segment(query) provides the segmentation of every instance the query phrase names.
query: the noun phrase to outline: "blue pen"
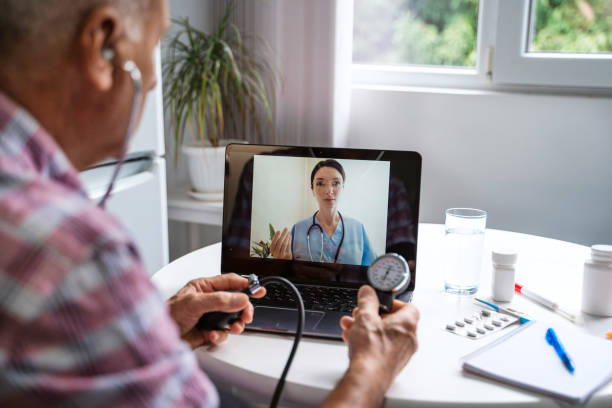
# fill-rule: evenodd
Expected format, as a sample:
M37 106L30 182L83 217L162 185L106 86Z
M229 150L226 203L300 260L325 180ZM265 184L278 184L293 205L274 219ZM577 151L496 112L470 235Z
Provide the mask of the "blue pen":
M575 369L573 364L567 353L559 341L554 330L551 328L549 328L546 333L546 340L549 344L553 346L556 352L570 373L573 373Z
M496 312L503 313L519 318L520 325L526 323L530 321L528 318L521 316L520 312L516 312L512 310L505 308L503 308L497 305L478 298L473 299L488 306L494 309Z

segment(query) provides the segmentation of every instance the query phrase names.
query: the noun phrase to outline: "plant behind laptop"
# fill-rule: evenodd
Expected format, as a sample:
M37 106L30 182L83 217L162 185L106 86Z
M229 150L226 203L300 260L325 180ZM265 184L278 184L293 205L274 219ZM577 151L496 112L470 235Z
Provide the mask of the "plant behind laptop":
M168 50L163 69L165 107L169 110L175 145L175 162L178 158L179 147L183 142L185 127L189 129L193 141L199 140L203 146L207 141L213 146L219 146L219 141L228 137L228 127L231 127L231 135L235 138L246 139L246 131L249 124L253 125L258 140L263 140L264 129L267 124L272 132L275 110L275 92L276 78L275 71L265 57L251 52L248 47L269 51L269 47L260 37L242 34L237 26L228 21L235 2L230 1L217 28L210 33L198 30L191 25L188 18L173 20L180 28L168 43Z
M275 234L275 230L271 223L269 225L269 235L270 239L267 241L260 240L259 242L253 242L254 244L252 247L253 252L257 255L262 258L267 258L271 255L270 244L271 246L271 241Z

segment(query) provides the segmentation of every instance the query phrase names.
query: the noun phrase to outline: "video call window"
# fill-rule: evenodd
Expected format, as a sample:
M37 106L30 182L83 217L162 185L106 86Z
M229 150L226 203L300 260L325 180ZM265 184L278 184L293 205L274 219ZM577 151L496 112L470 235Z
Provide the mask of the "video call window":
M389 202L390 161L335 159L262 155L254 155L250 238L251 243L250 257L274 259L269 250L272 243L272 232L287 228L291 236L290 252L283 255L289 259L305 261L367 266L378 256L385 253L387 236L387 221ZM325 231L320 221L336 215L339 220L335 231Z

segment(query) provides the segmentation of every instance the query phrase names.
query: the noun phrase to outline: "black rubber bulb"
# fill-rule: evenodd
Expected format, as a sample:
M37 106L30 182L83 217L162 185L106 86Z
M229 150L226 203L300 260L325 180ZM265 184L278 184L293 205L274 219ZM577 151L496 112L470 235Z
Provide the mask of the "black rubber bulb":
M229 313L217 311L203 314L196 325L196 329L205 331L222 330L226 330L235 322L239 320L242 310ZM251 298L255 293L261 289L258 278L255 274L252 274L247 277L249 279L250 285L241 292L247 294Z
M212 312L206 313L201 317L195 327L199 330L211 331L216 330L223 330L228 329L231 324L239 320L240 320L241 311L230 313L220 312Z

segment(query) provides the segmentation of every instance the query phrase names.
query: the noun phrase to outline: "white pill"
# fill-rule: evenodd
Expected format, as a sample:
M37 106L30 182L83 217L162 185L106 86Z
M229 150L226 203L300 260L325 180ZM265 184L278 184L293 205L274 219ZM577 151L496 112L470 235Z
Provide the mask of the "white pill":
M464 321L469 324L472 324L473 322L474 321L470 318L466 317L465 319L464 317Z
M468 330L467 333L468 336L471 337L477 337L476 333L473 332Z
M464 327L465 325L464 323L460 321L456 321L455 324L460 327Z
M455 329L455 326L451 324L447 324L446 329L452 331L456 330Z
M483 316L490 316L491 313L487 310L484 310L481 312Z
M508 318L504 316L505 317L501 317L500 319L505 322L508 322L509 320Z
M488 330L494 330L494 327L488 324L484 324L484 327Z
M501 326L501 322L497 320L493 320L492 323L495 326L499 327Z
M485 333L485 330L481 328L478 328L476 329L478 333L483 334Z

